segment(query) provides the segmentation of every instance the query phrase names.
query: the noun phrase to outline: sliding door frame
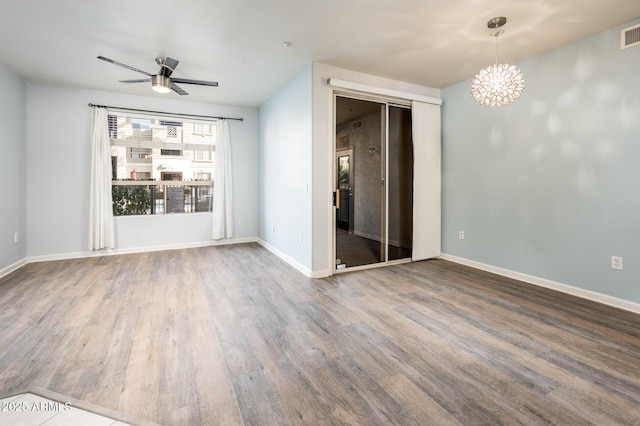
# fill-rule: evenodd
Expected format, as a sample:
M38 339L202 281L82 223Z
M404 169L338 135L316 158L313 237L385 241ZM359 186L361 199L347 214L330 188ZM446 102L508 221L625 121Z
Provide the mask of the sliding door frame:
M327 208L329 212L327 224L330 230L328 237L327 256L331 265L331 275L336 274L335 255L335 209L331 202L335 176L335 163L334 159L336 144L335 102L336 94L342 94L348 97L354 97L362 96L368 99L385 99L390 102L405 105L412 105L412 117L415 113L413 104L427 104L438 109L436 115L431 117L432 125L437 126L429 137L431 142L438 145L429 148L430 161L438 161L436 165L438 170L437 183L438 188L431 187L426 189L433 192L429 196L436 205L427 211L432 218L436 216L437 221L431 225L430 236L439 240L421 256L416 256L416 210L414 206L414 232L412 252L412 261L440 256L439 239L441 222L440 215L440 186L441 182L440 169L441 130L440 125L440 107L442 103L442 99L426 95L408 92L333 78L327 78L326 85L330 88L327 92L329 109L327 124L331 138L331 143L327 143L327 157L331 162L326 182L327 188ZM414 160L416 157L415 151L416 137L412 128L414 148ZM385 266L393 263L375 264L369 267L376 267ZM348 268L348 271L355 271L360 267ZM412 119L412 127L415 126L415 119ZM414 174L414 192L416 179ZM405 263L404 259L396 263Z
M332 206L332 224L331 228L333 236L331 245L332 249L331 260L333 274L360 270L411 262L411 257L389 261L388 249L389 239L389 189L388 185L389 179L389 107L397 107L411 109L411 101L392 97L365 93L344 89L333 89L332 94L332 159L334 159L337 151L336 128L336 99L341 97L377 103L384 106L384 115L382 119L382 132L383 146L381 146L382 164L385 173L381 177L384 181L384 203L381 216L382 234L381 243L381 261L376 263L350 267L342 269L338 269L335 261L337 257L337 242L336 232L337 224L335 212L335 207ZM335 186L337 170L335 160L332 160L331 176Z

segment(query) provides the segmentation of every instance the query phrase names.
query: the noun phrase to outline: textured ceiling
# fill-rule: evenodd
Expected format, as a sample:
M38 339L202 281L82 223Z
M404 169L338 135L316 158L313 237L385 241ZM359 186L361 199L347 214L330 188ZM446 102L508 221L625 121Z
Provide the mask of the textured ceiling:
M161 0L114 0L106 1L76 0L42 0L16 1L2 0L3 23L0 27L0 61L30 81L125 93L243 106L258 106L306 65L314 61L353 70L437 88L442 88L470 78L480 69L493 62L495 46L485 22L496 16L506 16L509 20L500 39L500 59L513 63L640 17L640 0L469 0L463 1L419 0L186 0L181 2ZM191 96L155 95L148 84L124 85L117 81L145 76L96 59L99 54L154 74L159 70L154 60L158 56L170 56L181 61L173 76L190 79L215 80L221 84L218 88L183 85ZM284 40L293 43L288 49L281 46Z

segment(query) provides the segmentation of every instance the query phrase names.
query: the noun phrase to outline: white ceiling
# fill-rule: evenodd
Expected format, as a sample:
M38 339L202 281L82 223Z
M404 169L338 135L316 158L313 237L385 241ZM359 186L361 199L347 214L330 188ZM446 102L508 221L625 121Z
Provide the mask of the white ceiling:
M258 106L306 65L313 61L432 87L441 88L470 78L494 60L495 45L486 26L488 19L505 15L509 20L500 39L500 60L513 63L640 17L640 0L287 0L105 0L1 0L3 20L0 31L0 61L28 80L91 89L232 105ZM167 55L180 60L174 77L219 81L219 88L181 85L191 96L155 95L148 84L124 85L117 80L140 78L144 75L95 59L99 54L154 74L159 70L153 58ZM288 49L281 46L284 40L293 43Z

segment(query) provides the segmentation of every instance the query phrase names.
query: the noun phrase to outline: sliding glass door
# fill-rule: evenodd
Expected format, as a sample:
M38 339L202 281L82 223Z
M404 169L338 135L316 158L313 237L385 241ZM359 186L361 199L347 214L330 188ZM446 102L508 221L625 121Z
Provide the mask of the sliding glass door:
M412 208L413 156L411 136L411 110L405 106L392 105L380 100L337 95L335 99L335 157L334 171L335 193L335 266L336 271L411 258L412 238Z
M388 196L388 260L398 260L412 257L413 214L413 164L414 158L413 154L411 108L388 105L388 112L389 116L387 184Z

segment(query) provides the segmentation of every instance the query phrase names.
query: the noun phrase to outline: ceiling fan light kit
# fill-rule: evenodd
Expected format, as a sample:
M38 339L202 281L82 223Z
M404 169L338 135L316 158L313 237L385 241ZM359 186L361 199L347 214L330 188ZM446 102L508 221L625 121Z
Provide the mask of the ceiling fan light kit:
M489 35L496 38L496 60L494 64L487 67L479 72L472 81L471 92L473 99L482 105L491 107L495 106L499 107L513 102L519 98L523 92L525 87L525 82L524 77L520 69L513 65L506 63L498 63L498 37L505 31L501 30L497 30ZM487 22L488 29L496 29L501 27L506 24L507 20L505 17L496 17Z
M152 89L157 92L163 94L170 93L171 91L170 83L170 79L164 76L160 75L154 75L151 79L152 85Z
M160 69L158 73L153 75L152 74L129 65L124 64L102 56L96 57L102 60L127 69L146 75L149 78L130 80L122 80L121 83L129 84L136 83L151 82L151 86L154 91L158 93L165 94L173 91L181 95L187 95L189 94L175 83L218 87L218 82L212 81L196 80L177 78L171 78L171 76L180 61L169 57L163 58L156 58L156 63L160 65Z

